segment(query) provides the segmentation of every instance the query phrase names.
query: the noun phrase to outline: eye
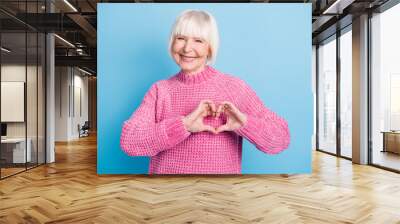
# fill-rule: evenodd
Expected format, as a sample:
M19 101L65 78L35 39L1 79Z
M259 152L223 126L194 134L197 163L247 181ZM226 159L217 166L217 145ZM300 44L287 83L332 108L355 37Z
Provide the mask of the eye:
M195 39L195 42L199 43L203 43L203 40L201 39Z
M184 40L185 38L181 36L176 36L176 39L179 40Z

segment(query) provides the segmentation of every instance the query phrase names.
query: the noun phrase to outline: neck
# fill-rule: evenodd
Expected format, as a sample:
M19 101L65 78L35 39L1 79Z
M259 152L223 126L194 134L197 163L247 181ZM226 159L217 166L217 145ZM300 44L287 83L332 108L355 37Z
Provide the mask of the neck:
M194 75L199 73L203 71L206 67L206 65L204 65L194 70L183 70L183 69L181 70L183 74L184 73L186 75Z
M186 73L182 70L177 74L177 78L182 82L188 84L195 84L199 83L204 82L217 75L218 73L218 71L209 66L205 66L203 69L198 72L194 72Z

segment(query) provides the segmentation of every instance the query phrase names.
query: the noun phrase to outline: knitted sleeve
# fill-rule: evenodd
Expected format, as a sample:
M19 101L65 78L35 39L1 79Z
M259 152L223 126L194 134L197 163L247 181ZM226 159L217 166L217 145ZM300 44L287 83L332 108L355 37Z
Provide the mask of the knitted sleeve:
M156 113L157 109L161 110L161 108L157 108L157 85L153 84L149 90L145 95L141 103L128 120L124 122L120 138L120 146L125 153L131 156L153 156L164 150L170 149L181 142L191 134L185 128L182 120L183 116L170 117L156 123Z
M279 116L274 112L267 108L256 94L244 81L240 80L242 92L239 108L241 112L247 114L247 121L243 126L235 131L235 133L247 139L260 150L269 154L277 154L287 148L290 142L290 135L288 125L285 119Z

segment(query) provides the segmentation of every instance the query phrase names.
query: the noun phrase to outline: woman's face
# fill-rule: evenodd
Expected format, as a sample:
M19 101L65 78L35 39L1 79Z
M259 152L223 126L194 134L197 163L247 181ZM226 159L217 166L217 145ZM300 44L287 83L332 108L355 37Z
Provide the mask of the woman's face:
M206 64L208 55L210 50L209 44L204 40L200 38L192 37L181 35L177 35L174 40L172 46L171 52L174 60L179 65L183 72L188 73L196 73L202 71L202 70Z

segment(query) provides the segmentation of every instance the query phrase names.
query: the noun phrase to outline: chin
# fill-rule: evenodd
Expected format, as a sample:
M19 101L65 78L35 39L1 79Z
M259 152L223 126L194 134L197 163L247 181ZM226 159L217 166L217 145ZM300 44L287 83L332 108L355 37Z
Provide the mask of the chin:
M182 64L181 63L180 67L182 70L193 71L191 70L196 70L199 66L192 65Z

